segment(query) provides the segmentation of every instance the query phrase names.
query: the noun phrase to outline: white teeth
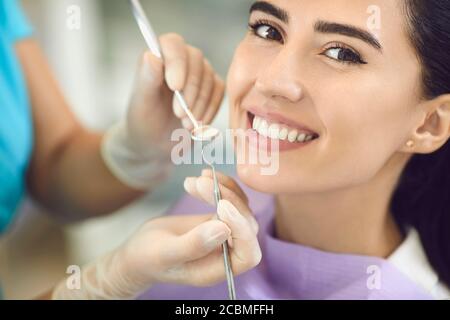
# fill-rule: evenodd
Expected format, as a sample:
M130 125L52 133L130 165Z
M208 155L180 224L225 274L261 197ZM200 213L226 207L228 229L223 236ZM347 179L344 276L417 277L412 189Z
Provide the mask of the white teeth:
M313 139L313 135L309 135L305 133L302 133L295 129L290 129L283 125L275 123L268 123L268 121L260 117L255 116L252 124L253 130L257 131L262 136L271 138L271 139L287 140L292 143L297 142L301 143L303 142L307 142Z
M272 139L279 139L280 130L280 126L277 124L271 124L269 128L269 137Z
M256 130L259 128L259 125L261 121L261 118L255 116L253 123L253 129Z
M297 138L297 141L300 142L304 142L306 137L306 134L302 133L303 134L299 134Z
M257 131L262 135L266 137L268 136L268 124L266 120L262 120L260 123L259 127Z
M285 128L282 128L279 135L279 139L284 141L285 140L287 139L289 133L288 129L284 127Z
M298 136L298 131L294 129L295 130L290 131L288 135L288 141L292 143L296 141Z

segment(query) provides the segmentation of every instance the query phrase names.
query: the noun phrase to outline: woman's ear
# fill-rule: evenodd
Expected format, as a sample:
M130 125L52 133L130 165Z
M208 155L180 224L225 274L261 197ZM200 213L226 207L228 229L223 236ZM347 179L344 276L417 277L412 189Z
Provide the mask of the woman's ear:
M429 154L434 152L441 148L450 138L450 94L447 94L421 104L425 111L423 119L418 125L405 146L410 152L422 154Z

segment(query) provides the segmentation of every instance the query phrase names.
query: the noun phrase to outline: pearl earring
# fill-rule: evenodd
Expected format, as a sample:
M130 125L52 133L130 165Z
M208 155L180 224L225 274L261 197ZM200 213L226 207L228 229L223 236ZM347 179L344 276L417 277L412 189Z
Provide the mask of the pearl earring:
M415 144L413 140L409 140L406 144L406 146L410 148L414 147Z

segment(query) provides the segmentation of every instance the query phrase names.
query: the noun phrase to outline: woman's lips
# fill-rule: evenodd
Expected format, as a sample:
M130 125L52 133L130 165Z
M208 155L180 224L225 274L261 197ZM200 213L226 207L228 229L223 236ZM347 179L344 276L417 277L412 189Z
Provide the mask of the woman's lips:
M288 126L286 122L290 121L284 121L279 124L287 125L283 128L287 128L291 131L297 132L297 136L304 134L303 136L310 136L310 140L301 142L296 139L294 143L290 141L286 138L286 140L278 139L273 139L269 137L262 135L254 129L253 123L255 120L256 115L251 112L247 112L246 115L247 119L246 123L247 135L249 142L250 146L257 149L262 149L268 152L274 152L278 151L280 152L287 151L300 148L305 147L309 145L319 138L319 135L308 129L303 126L298 125L294 127L295 126ZM273 116L269 119L263 118L265 117L258 116L259 119L264 119L270 124L276 123ZM301 140L303 138L298 138Z
M304 132L318 137L319 135L311 129L306 126L280 114L265 110L261 108L255 107L249 107L245 109L252 115L260 117L265 119L271 123L277 123L285 125L291 129L295 129L301 132Z

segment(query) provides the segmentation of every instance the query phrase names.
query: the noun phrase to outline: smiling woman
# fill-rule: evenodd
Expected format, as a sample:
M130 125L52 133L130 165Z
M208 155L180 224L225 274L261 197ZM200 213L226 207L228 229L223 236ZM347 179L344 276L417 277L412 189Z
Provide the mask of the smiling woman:
M367 30L367 9L373 2L360 1L351 8L338 1L327 5L325 1L271 1L252 4L250 20L251 34L239 46L230 72L229 87L235 128L243 125L240 118L246 118L245 111L257 108L270 120L273 114L281 114L290 119L309 125L321 136L314 143L298 152L283 153L280 157L280 171L275 179L257 175L254 166L240 166L237 171L243 181L258 190L277 194L277 232L283 239L337 252L366 254L388 257L396 249L410 226L417 228L429 259L443 281L450 283L448 239L442 238L448 233L449 205L444 203L449 189L448 152L450 73L449 69L450 5L445 2L429 1L375 2L381 10L382 28L377 37ZM425 172L431 172L426 181L417 176ZM237 145L238 154L245 151L244 147ZM431 216L440 217L433 225ZM359 232L354 229L357 224L361 228ZM427 154L412 157L414 153Z
M233 125L239 128L247 116L245 112L256 108L270 120L273 114L281 114L290 119L310 126L321 137L299 152L286 153L280 156L280 171L275 180L256 175L253 167L244 165L238 169L241 179L258 190L278 194L277 232L286 240L309 244L322 249L376 255L386 257L393 252L403 237L399 230L410 226L415 204L408 206L409 215L396 204L411 204L410 197L418 192L409 189L402 198L393 202L397 210L389 212L389 201L406 164L416 163L417 157L409 161L414 153L429 154L438 150L448 141L449 89L448 51L450 24L448 4L420 1L391 2L377 0L375 4L381 9L382 27L377 37L367 30L367 9L372 3L361 1L349 7L342 0L329 5L322 1L309 2L263 1L254 3L251 9L250 24L252 32L238 48L229 78ZM444 240L432 247L444 246L439 255L429 259L448 283L448 266L443 268L442 261L449 253ZM443 192L449 191L436 180L426 186L428 193L436 195L436 188ZM445 200L444 196L423 202L424 207L430 208L430 201L435 204ZM372 220L371 227L363 227L364 233L354 232L355 225L362 226ZM360 243L361 247L348 243L340 232L353 235L348 241ZM446 147L443 147L439 159L444 164ZM237 145L237 154L245 152L243 146ZM432 239L437 241L435 225ZM427 235L419 230L424 242ZM433 13L442 12L436 20ZM433 214L449 208L445 206ZM422 156L432 161L433 156ZM430 256L436 250L427 250ZM415 172L424 171L416 167ZM425 30L435 30L430 34ZM347 223L337 223L338 219Z
M450 157L449 153L450 115L450 3L446 1L411 0L397 1L383 0L353 1L314 1L269 0L256 2L251 6L248 33L237 48L228 76L231 128L253 130L253 139L271 138L285 145L279 152L279 170L275 176L261 176L261 165L244 161L253 150L242 139L236 142L237 172L260 224L261 265L239 278L237 286L239 298L356 299L421 299L450 297L450 237L450 204L447 199L450 188ZM156 285L144 296L150 298L177 298L185 296L204 298L219 297L220 287L196 290ZM368 29L368 8L375 5L381 11L381 30ZM207 182L204 177L186 180L186 189L197 198ZM379 270L383 278L380 286L369 286L368 270ZM186 207L204 209L190 199L184 199L174 212L181 214Z

